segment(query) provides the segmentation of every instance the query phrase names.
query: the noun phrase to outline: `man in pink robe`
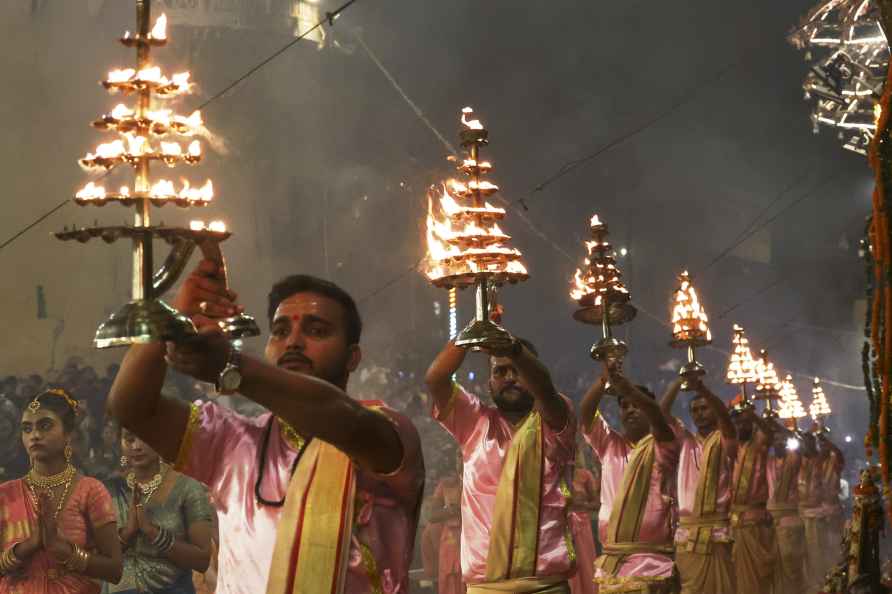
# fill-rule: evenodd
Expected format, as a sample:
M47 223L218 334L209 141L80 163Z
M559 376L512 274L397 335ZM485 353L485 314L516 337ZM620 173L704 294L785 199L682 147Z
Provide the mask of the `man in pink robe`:
M672 512L680 444L654 396L643 386L635 386L617 372L609 372L605 365L605 372L585 395L580 407L580 415L585 438L600 461L602 469L601 504L598 521L600 538L605 551L596 564L596 579L600 594L638 593L643 594L662 594L676 591L677 585L673 560ZM622 432L615 431L597 411L608 383L619 401ZM627 478L630 462L640 448L652 444L653 456ZM647 477L647 482L639 492L633 483L635 476ZM622 526L623 520L637 526L629 530ZM639 501L630 501L637 496Z
M456 384L451 379L463 363L466 351L450 341L428 369L426 382L434 403L432 415L458 442L464 460L462 501L461 560L463 575L469 594L478 594L491 591L524 593L569 594L567 579L573 572L572 543L567 523L567 499L561 489L567 487L570 469L574 459L576 423L569 400L557 392L546 369L539 361L530 342L515 339L507 350L491 353L490 388L495 406L488 405ZM493 528L501 476L516 432L529 416L541 415L541 439L542 457L539 526L518 526L517 530L537 533L536 551L523 551L536 560L526 576L502 575L495 578L488 574L488 560L494 534Z
M732 541L730 533L730 508L732 496L731 487L737 452L736 430L725 404L698 380L692 379L696 391L689 403L689 411L697 431L693 434L676 421L673 427L682 444L677 479L679 525L675 533L676 561L682 584L682 594L736 594L736 581L732 558ZM664 397L661 405L665 414L669 414L684 380L680 378L672 384Z
M804 573L805 555L805 540L803 523L799 515L799 477L802 460L802 441L791 431L779 431L775 433L772 453L769 457L767 470L768 498L767 508L772 517L775 533L775 565L773 575L773 594L804 594L806 590Z
M291 501L291 492L313 498L312 477L303 484L292 484L302 456L314 443L337 449L338 461L346 455L355 496L345 503L354 511L348 535L321 542L317 549L337 550L336 571L319 578L333 582L335 594L408 594L408 574L414 543L424 472L418 432L407 418L377 403L359 403L344 392L349 376L362 359L359 344L362 323L352 297L329 281L303 275L288 276L274 286L269 296L269 321L271 329L263 360L236 352L219 330L215 319L240 312L233 293L226 288L216 263L205 259L183 285L174 305L198 325L201 335L188 343L135 345L129 350L110 394L108 406L112 415L178 468L209 486L218 513L220 536L217 594L279 594L279 585L273 585L275 574L290 574L294 589L300 589L308 574L295 576L296 561L272 567L279 538L308 536L282 519L302 501ZM221 394L235 390L272 411L249 419L214 403L189 405L160 395L168 364L197 379L216 383ZM343 491L326 492L312 500L340 506L335 513L344 512ZM232 388L233 368L239 373Z
M731 532L734 542L732 554L736 572L738 594L762 594L771 590L775 561L775 534L770 515L766 507L769 495L767 473L769 451L776 428L773 422L756 415L753 406L738 395L732 402L731 414L738 433L738 452L733 475L731 509Z

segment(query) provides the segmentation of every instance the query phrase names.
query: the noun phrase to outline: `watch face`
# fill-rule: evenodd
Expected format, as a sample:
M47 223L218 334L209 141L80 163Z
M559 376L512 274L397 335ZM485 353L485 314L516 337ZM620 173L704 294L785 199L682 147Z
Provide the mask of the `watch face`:
M221 387L223 391L234 391L238 389L241 381L241 374L237 368L230 368L224 372L221 378Z

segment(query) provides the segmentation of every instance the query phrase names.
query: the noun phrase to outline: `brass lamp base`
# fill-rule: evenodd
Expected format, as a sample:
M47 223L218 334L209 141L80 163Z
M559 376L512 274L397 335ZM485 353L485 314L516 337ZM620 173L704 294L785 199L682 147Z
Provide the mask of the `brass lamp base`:
M703 365L696 361L690 361L681 368L679 372L679 376L686 378L686 380L681 387L681 391L690 392L695 390L695 386L697 382L693 381L706 375L706 370Z
M254 318L244 313L239 315L219 320L218 324L222 330L230 340L234 340L251 337L259 336L261 332Z
M190 320L159 299L130 301L111 316L97 329L93 344L99 349L170 340L178 340L196 334L196 329Z
M509 349L513 343L513 339L509 332L500 326L489 320L478 320L474 319L456 338L454 345L474 351L497 351Z
M610 359L620 360L628 353L628 348L626 344L620 340L612 336L603 339L593 345L590 351L590 356L597 361L604 361Z

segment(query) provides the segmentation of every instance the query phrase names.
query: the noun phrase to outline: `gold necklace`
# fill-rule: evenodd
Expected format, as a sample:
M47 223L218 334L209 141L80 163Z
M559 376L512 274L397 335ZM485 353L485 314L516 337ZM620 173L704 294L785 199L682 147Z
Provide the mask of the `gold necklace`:
M56 488L71 480L77 470L71 464L67 464L65 468L58 474L47 476L42 475L32 468L27 475L27 481L42 491L44 491Z
M295 450L300 451L303 447L305 443L305 440L293 427L280 417L276 416L280 426L280 431L282 436L289 445L291 445Z
M127 485L133 492L137 487L143 495L142 504L146 504L160 487L166 475L167 466L161 462L159 471L148 483L140 483L136 481L135 472L131 471L126 478Z
M42 494L47 494L51 499L55 499L53 489L64 484L64 490L59 498L53 516L53 520L57 519L63 508L68 496L73 480L76 475L76 469L69 464L67 469L60 474L50 478L58 477L62 474L66 475L64 482L57 483L52 487L44 487L34 481L32 477L33 469L26 476L25 481L28 488L28 492L35 509L39 510L39 501L38 492ZM47 478L37 474L36 477Z

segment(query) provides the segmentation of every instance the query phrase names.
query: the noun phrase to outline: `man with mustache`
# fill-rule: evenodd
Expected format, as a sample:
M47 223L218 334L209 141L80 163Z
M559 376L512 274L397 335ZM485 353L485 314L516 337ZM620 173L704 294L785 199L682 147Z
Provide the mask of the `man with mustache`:
M694 394L689 403L689 411L697 432L692 434L676 419L672 426L681 443L681 450L677 478L678 528L675 535L676 563L681 581L681 594L735 594L736 580L732 557L732 541L730 533L730 514L732 477L737 454L737 436L735 426L724 403L698 379L680 377L670 386L660 405L667 418L684 382L693 382Z
M353 298L333 283L305 275L289 276L274 285L269 295L270 332L264 360L238 352L220 332L215 320L241 311L234 294L226 290L216 265L205 259L185 282L173 304L199 327L199 338L181 343L135 345L127 353L110 395L108 408L119 421L182 471L208 485L220 519L218 594L285 594L406 592L424 476L418 433L408 419L376 402L357 402L345 393L348 377L360 363L361 320ZM220 393L238 392L270 410L257 418L246 418L213 403L190 405L160 395L167 365L202 381L215 382Z
M487 405L451 380L464 361L466 350L449 342L431 365L426 376L426 383L433 400L433 416L458 442L463 458L461 555L462 573L470 594L485 594L491 592L569 594L568 577L573 571L572 546L567 523L568 472L575 455L575 422L570 402L555 389L548 371L538 359L535 348L528 341L514 338L508 348L490 354L490 392L495 406Z
M680 443L652 393L642 386L635 386L620 373L612 361L608 361L601 376L585 395L580 407L580 417L585 438L601 462L602 470L601 505L599 516L599 531L604 553L595 561L596 577L600 594L667 594L678 591L673 559L674 546L671 526ZM618 400L622 433L612 429L597 410L608 385Z

